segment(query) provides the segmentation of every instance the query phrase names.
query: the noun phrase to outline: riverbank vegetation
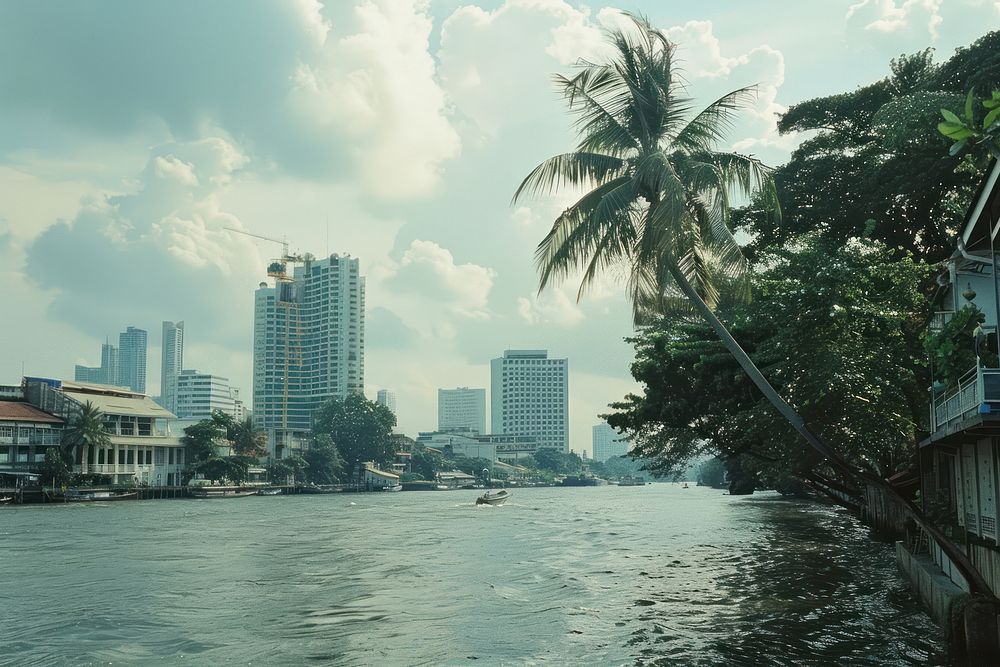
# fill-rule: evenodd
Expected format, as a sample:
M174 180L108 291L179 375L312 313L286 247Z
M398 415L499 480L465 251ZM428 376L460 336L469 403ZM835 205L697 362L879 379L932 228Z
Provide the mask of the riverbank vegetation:
M929 50L891 60L884 79L858 89L796 104L778 118L778 131L805 137L786 164L771 169L748 155L720 152L733 118L754 91L740 88L693 115L673 63L674 45L639 17L632 28L609 33L615 56L606 63L582 63L574 77L556 77L581 135L576 150L544 162L527 176L514 198L582 187L586 194L559 216L537 250L540 286L581 274L580 294L606 270L624 274L638 325L632 373L644 389L613 404L607 420L633 443L632 453L659 475L673 474L694 457L717 456L724 464L732 492L749 492L761 485L795 492L805 483L836 478L877 484L913 466L916 443L927 434L928 345L946 353L948 341L927 341L940 262L950 255L966 209L988 165L991 144L978 140L994 126L982 123L995 107L992 91L1000 87L1000 32L992 32L938 64ZM940 132L941 109L959 108L973 99L981 100L978 114L945 113ZM744 194L743 207L732 211L733 194Z

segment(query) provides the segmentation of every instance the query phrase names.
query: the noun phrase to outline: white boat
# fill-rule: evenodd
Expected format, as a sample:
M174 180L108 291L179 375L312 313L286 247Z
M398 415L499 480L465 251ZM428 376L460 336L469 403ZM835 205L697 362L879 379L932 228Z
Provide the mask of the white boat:
M0 504L4 504L11 503L13 500L13 496L0 496Z
M257 495L264 496L274 496L282 494L282 489L278 488L272 489L260 489L257 491Z
M389 486L383 487L380 489L385 492L398 492L403 490L402 484L397 484L393 486Z
M250 496L257 495L257 491L238 488L236 487L223 487L202 486L189 488L189 493L193 498L207 499L230 498L246 497Z
M65 501L70 502L120 501L125 500L137 499L138 493L134 492L90 491L79 491L75 489L68 489L64 495Z
M476 504L479 505L483 504L497 506L501 505L509 499L511 495L508 491L502 489L495 492L488 491L476 499Z

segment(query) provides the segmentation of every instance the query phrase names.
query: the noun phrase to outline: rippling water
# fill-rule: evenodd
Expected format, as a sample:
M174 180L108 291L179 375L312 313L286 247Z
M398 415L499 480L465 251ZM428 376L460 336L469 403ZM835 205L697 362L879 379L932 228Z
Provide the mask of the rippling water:
M872 542L851 517L830 508L766 496L732 497L710 489L659 486L516 490L510 502L499 508L474 506L474 491L161 501L0 508L0 664L429 664L901 665L942 663L943 644L939 630L922 614L894 568L891 546Z

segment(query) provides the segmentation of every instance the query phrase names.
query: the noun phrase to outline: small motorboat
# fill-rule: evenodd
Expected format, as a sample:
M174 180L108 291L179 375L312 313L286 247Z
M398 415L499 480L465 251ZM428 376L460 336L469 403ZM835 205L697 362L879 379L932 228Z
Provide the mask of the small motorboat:
M0 504L7 504L12 502L13 500L13 496L0 496Z
M403 490L403 486L401 484L397 484L392 486L387 486L380 488L384 492L398 492Z
M234 498L247 497L257 495L257 491L244 489L236 487L223 487L202 486L189 488L189 495L195 498L204 499L211 499Z
M279 488L274 488L272 489L260 489L257 491L257 495L262 496L272 496L281 495L283 490Z
M507 490L501 490L494 492L488 491L476 499L476 505L492 505L497 506L501 505L509 499L511 495Z

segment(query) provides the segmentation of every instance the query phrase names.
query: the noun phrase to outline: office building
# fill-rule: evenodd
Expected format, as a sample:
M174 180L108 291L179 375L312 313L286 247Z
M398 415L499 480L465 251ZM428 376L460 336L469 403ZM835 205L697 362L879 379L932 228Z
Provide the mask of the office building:
M100 367L91 367L75 365L74 381L93 384L112 385L117 385L119 381L118 372L118 359L117 348L107 342L102 345L101 362Z
M396 393L385 389L380 389L377 393L376 403L383 406L387 407L393 414L395 417L397 415L396 404Z
M483 434L487 433L486 422L486 389L462 387L454 389L438 389L438 431L442 432L462 430L468 430L476 434Z
M364 393L364 337L365 283L360 271L358 259L334 254L318 260L309 255L302 257L285 257L267 267L274 284L261 283L255 294L253 399L253 416L256 427L267 431L270 455L283 459L286 448L296 449L307 440L311 427L313 410L330 397L344 398L351 393ZM294 267L291 276L286 270L289 263Z
M564 452L569 452L568 358L550 359L546 350L507 350L501 358L493 359L491 363L491 430L496 434L536 437L538 447L554 448Z
M117 386L126 387L139 394L145 394L146 384L147 331L130 326L125 331L119 334Z
M237 418L236 402L234 391L230 386L227 378L191 370L183 370L176 378L176 409L174 413L179 419L190 420L209 419L216 409Z
M603 462L611 458L623 456L628 453L630 446L629 442L613 428L605 422L592 426L592 457L594 461Z
M176 382L183 369L184 333L184 321L178 322L162 321L161 363L160 394L160 403L168 410L177 414Z

